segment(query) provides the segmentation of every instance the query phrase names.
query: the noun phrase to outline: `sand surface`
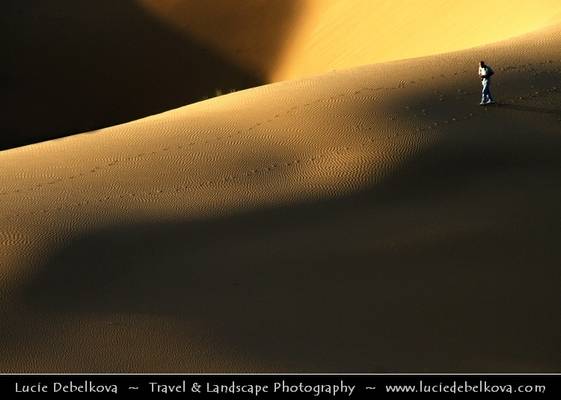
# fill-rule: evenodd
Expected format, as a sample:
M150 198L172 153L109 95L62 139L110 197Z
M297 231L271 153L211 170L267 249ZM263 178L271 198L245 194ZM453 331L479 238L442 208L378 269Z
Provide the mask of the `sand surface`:
M0 98L2 102L0 150L106 127L162 112L224 93L269 83L300 78L356 66L464 49L501 40L536 30L561 20L561 2L557 0L493 0L483 8L470 0L121 0L60 0L49 2L42 0L4 0L0 17L0 35L9 38L4 45L3 82Z
M129 123L0 153L0 320L0 371L379 371L558 371L561 365L560 279L561 153L561 25L484 47L430 57L365 66L233 93ZM497 72L493 86L501 107L478 107L480 84L476 75L478 59L487 59Z
M529 32L561 20L561 3L557 0L495 0L483 6L470 0L309 0L214 0L202 3L197 0L139 0L145 11L187 37L194 39L221 55L231 63L270 82L299 78L338 69L379 62L437 54L486 44Z

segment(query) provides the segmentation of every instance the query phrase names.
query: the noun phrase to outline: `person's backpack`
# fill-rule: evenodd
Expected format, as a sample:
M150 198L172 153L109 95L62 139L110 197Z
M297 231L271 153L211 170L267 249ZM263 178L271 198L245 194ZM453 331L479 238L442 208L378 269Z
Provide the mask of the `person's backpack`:
M489 78L494 75L494 72L492 68L488 66L486 66L486 75L484 75L488 78Z

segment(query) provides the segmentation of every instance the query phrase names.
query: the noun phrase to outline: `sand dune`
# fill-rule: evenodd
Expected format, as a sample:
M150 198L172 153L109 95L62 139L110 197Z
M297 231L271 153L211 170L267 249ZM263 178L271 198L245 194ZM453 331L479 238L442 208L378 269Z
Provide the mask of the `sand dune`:
M269 82L299 78L339 69L385 61L432 55L486 44L529 32L561 20L561 3L556 0L542 0L530 2L522 0L494 0L483 7L469 0L440 0L436 1L414 0L276 0L257 0L241 3L236 0L222 0L202 3L195 0L139 0L147 11L189 37L193 37L241 68L250 70Z
M485 44L532 31L559 20L561 4L558 0L495 0L481 9L471 1L443 0L431 1L349 0L102 0L88 1L60 0L48 3L42 0L5 0L0 18L3 36L10 38L5 45L2 127L0 150L126 122L234 90L377 62L429 55Z
M561 4L555 0L543 0L532 2L520 0L495 0L484 5L465 0L458 1L448 0L431 1L419 0L352 0L352 7L347 0L307 0L306 18L301 18L296 39L284 50L284 59L273 75L276 80L293 78L310 75L334 69L347 68L364 64L430 55L473 47L508 38L538 29L561 19Z
M493 45L431 57L371 65L242 91L117 126L0 153L0 219L1 371L554 371L561 366L559 304L560 259L561 167L561 26L557 26ZM495 89L501 107L478 108L480 85L475 73L478 59L487 59L497 72Z

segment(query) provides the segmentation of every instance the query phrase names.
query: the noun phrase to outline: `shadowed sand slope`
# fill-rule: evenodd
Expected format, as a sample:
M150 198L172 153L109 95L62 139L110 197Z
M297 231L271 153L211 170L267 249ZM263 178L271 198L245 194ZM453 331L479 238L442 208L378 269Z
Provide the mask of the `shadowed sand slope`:
M507 371L554 371L561 367L559 304L561 212L561 29L556 27L487 47L426 58L368 66L243 91L118 126L1 153L0 302L1 371ZM493 88L502 105L480 109L476 63L482 57L497 70Z
M224 92L255 86L267 82L259 71L229 60L212 47L198 40L195 36L179 32L134 0L56 0L46 2L42 0L8 0L3 2L0 23L2 34L7 39L4 44L2 102L0 149L8 148L125 122L214 96L217 90ZM296 10L296 4L290 0L269 8L276 18L262 18L269 32L267 36L269 53L262 52L258 55L274 61L274 55L283 39L284 24L290 24ZM219 26L207 13L213 13L214 18L231 9L232 0L214 0L210 6L207 2L190 2L189 15L193 21L207 21L207 26ZM240 18L239 30L257 35L255 26L244 27ZM207 8L195 6L205 3Z

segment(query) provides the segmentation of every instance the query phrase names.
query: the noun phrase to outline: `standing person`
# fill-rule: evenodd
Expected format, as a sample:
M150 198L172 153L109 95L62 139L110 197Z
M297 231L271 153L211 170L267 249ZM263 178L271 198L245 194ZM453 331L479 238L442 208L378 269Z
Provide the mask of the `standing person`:
M481 79L483 88L482 91L482 96L481 100L480 105L495 104L495 102L491 94L490 90L491 80L491 76L494 75L494 72L490 66L486 65L484 61L480 61L479 66L479 76Z

